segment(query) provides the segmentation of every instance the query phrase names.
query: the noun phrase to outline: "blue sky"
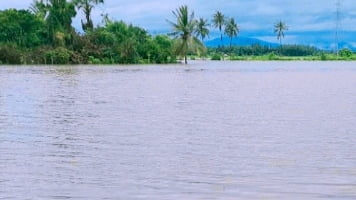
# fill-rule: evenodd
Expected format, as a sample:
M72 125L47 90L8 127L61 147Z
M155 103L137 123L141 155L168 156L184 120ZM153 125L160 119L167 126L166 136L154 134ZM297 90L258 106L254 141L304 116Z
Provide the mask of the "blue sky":
M171 11L184 4L188 5L195 13L196 17L203 17L211 19L212 16L218 9L228 16L236 18L241 30L241 35L247 36L251 36L270 41L276 40L273 34L273 24L280 19L286 22L290 28L289 33L289 37L286 37L286 41L290 43L297 43L300 32L316 32L320 31L327 32L332 32L335 27L336 0L232 0L106 0L105 4L100 6L94 10L93 16L96 23L100 23L102 13L108 13L111 18L118 20L122 19L127 22L143 27L152 33L169 32L170 28L165 19L173 19ZM355 0L341 0L341 9L342 13L341 30L347 32L356 32L356 5ZM0 0L0 9L13 8L28 8L33 0ZM73 22L75 27L80 27L80 20L79 17Z

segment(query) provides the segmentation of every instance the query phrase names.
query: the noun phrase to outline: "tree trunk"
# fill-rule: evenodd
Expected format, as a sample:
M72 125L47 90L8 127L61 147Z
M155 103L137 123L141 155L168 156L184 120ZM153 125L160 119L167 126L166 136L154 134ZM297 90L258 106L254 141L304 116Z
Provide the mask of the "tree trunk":
M186 54L184 58L185 60L185 64L188 64L187 60L187 56Z

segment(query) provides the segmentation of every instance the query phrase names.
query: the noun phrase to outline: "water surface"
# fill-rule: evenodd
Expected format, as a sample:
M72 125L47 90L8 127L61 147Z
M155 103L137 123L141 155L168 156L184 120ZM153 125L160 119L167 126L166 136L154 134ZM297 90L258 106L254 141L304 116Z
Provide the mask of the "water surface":
M158 199L351 199L356 199L356 62L196 62L189 65L131 66L0 66L0 199Z

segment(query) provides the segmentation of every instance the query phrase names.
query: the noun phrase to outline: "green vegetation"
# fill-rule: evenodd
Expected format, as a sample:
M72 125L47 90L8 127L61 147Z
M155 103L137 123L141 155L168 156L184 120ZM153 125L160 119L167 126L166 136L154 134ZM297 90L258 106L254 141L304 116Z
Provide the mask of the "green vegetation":
M221 46L223 46L223 32L222 34L223 27L225 24L225 20L226 20L224 15L219 11L218 11L214 14L213 19L213 26L214 24L215 28L218 28L219 30L221 35L220 40L221 38Z
M323 51L320 50L314 47L311 47L299 45L286 45L280 50L279 46L274 47L270 47L257 45L254 45L250 46L234 46L230 48L224 47L213 48L209 48L209 52L220 52L224 54L228 54L231 53L237 56L257 56L268 55L272 53L275 54L280 53L281 56L288 56L292 57L301 56L313 56L321 54Z
M209 36L210 31L209 31L208 27L209 25L206 19L202 18L198 18L200 19L197 22L197 27L195 32L196 32L197 37L200 37L202 42L203 42L206 37Z
M330 52L320 50L313 47L293 45L282 45L282 41L288 28L285 23L281 21L275 24L274 30L280 43L280 47L269 47L255 45L246 47L232 46L232 39L238 35L240 31L235 19L226 17L222 12L218 11L213 15L212 26L220 32L221 46L217 48L205 48L202 42L208 37L210 33L208 19L200 18L195 20L194 13L186 6L181 6L173 12L175 18L174 22L169 22L172 26L172 34L151 36L145 29L120 21L114 21L107 15L103 15L103 23L99 26L94 26L91 15L94 8L99 4L103 4L105 0L35 0L28 10L9 9L0 11L0 64L135 64L158 63L176 63L178 58L183 58L186 64L189 58L193 60L207 57L213 60L221 60L225 59L236 60L356 60L355 54L347 49L342 49L338 55L334 55ZM83 33L78 33L72 26L72 21L78 12L83 12L84 16L82 23ZM222 41L224 33L230 38L230 47L224 47Z
M352 51L351 51L348 49L342 49L339 53L341 57L346 58L351 58L353 55Z
M226 23L225 32L225 33L230 39L230 49L232 46L232 41L233 37L236 37L239 32L239 28L235 22L234 18L229 19Z
M282 40L285 36L285 33L284 32L288 30L288 28L286 24L284 22L281 21L277 22L274 26L274 31L277 36L277 38L280 42L280 46L282 47Z
M139 27L120 21L114 21L105 16L103 25L94 27L91 17L91 12L95 5L105 2L102 0L75 0L71 1L63 0L36 0L31 6L29 10L18 10L12 9L0 11L0 62L3 64L113 64L120 63L124 64L153 63L172 63L176 62L176 56L174 48L176 41L166 35L151 36L147 31ZM78 33L72 26L72 20L77 14L76 10L84 12L85 20L81 22L85 33Z
M300 60L311 61L317 60L324 61L351 60L356 60L356 54L352 53L349 49L344 49L340 51L340 56L335 55L331 52L321 50L314 47L305 46L301 45L284 45L283 48L277 47L269 47L257 45L253 45L251 46L233 46L230 48L226 47L208 48L208 53L209 57L213 60L221 60L217 57L225 54L226 59L235 60L259 60L266 61L270 60L291 61L296 61Z
M211 55L211 60L216 60L214 61L221 60L222 55L218 53L215 53Z
M83 35L75 32L73 28L69 27L65 28L69 23L68 19L63 18L59 19L48 14L46 21L40 19L37 15L25 10L6 10L0 12L0 31L0 61L4 64L107 64L122 63L126 64L131 63L168 63L175 62L175 56L172 50L174 42L167 36L151 36L144 29L118 21L120 22L108 21L103 27L97 27Z
M198 29L196 27L197 24L194 18L194 12L190 13L188 7L186 6L182 6L175 11L173 11L173 13L176 18L176 23L172 22L170 22L173 28L174 32L170 33L176 38L176 53L183 56L184 58L185 64L187 64L187 56L189 51L193 51L196 52L200 49L203 49L203 45L194 35L194 31L195 33Z
M74 1L78 8L82 10L85 16L85 23L83 20L81 21L83 30L86 31L92 31L94 28L93 22L91 18L91 13L93 8L97 5L102 3L103 5L104 1L105 0L76 0Z
M229 60L236 61L354 61L356 60L356 56L346 58L342 57L339 57L332 53L319 55L317 56L297 56L293 57L289 56L281 56L271 53L271 54L260 56L231 56L230 55Z
M22 10L16 11L18 10L11 9L2 11L0 13L0 43L6 46L30 47L37 46L45 43L46 30L44 27L44 21L43 21L28 11Z

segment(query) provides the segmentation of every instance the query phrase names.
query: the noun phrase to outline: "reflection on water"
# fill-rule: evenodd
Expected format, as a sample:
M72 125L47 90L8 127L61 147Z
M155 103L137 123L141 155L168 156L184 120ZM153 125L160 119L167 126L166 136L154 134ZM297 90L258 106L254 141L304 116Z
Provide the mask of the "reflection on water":
M187 66L176 65L158 66L110 66L0 67L0 199L305 199L356 199L356 72L355 63L339 62L197 62Z

